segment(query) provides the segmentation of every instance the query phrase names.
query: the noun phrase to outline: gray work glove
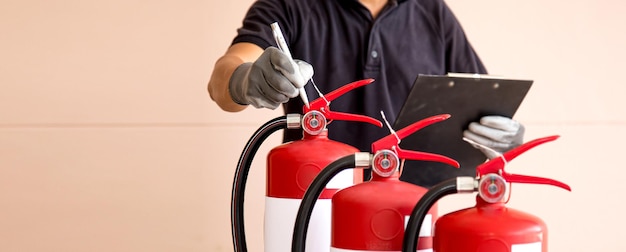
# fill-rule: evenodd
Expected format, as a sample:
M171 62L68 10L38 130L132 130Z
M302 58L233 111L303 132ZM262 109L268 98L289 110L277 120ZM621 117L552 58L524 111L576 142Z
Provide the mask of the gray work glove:
M281 103L285 103L291 98L298 96L299 93L298 88L303 87L313 75L313 69L311 65L303 61L293 60L284 53L275 47L268 47L258 59L252 63L245 63L239 66L233 73L229 81L229 91L233 101L239 104L246 105L250 104L256 108L265 108L276 109Z
M489 148L489 149L473 144L474 147L480 150L490 159L500 156L503 153L523 144L523 140L525 128L521 123L507 117L499 116L485 116L480 119L480 122L471 122L468 129L463 132L464 137L474 142Z

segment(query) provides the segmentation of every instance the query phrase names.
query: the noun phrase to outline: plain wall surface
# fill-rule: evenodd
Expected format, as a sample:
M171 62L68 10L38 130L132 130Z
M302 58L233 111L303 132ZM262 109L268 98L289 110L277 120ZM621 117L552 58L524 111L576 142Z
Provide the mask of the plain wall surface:
M230 194L234 168L245 142L262 123L281 114L277 111L249 109L235 114L221 111L209 98L206 87L214 62L225 52L251 0L219 1L142 1L138 0L80 1L4 0L0 9L0 204L0 251L38 252L43 251L232 251L229 221ZM559 140L538 147L515 159L507 168L509 172L558 179L572 186L573 192L540 185L515 185L509 206L540 216L549 225L549 251L626 251L626 245L619 240L626 222L622 215L626 210L620 185L626 172L621 155L626 137L625 89L622 74L626 55L625 2L613 0L540 1L448 0L449 5L462 23L471 42L492 74L510 77L533 79L535 83L515 118L527 125L526 140L556 134L562 135ZM246 202L248 245L250 251L262 251L262 226L264 187L264 157L268 150L280 143L279 134L275 134L260 150L250 173ZM474 195L458 195L441 200L440 213L472 206Z

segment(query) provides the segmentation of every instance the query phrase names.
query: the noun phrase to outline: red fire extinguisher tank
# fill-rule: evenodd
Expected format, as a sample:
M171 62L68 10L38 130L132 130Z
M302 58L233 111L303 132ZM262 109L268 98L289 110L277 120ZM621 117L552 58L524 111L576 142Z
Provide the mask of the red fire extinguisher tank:
M439 219L435 228L435 234L436 240L434 246L436 252L461 252L465 251L480 252L547 252L547 228L545 223L537 217L521 211L506 207L504 202L492 203L486 202L477 195L477 206L448 214Z
M342 251L339 249L350 249L350 251L401 251L402 242L406 221L416 203L421 195L425 194L426 189L415 185L400 181L397 174L387 178L380 177L373 174L371 181L353 186L340 191L333 197L332 206L332 251ZM437 217L437 209L433 206L422 224L423 228L420 237L418 250L432 249L432 226Z
M372 83L373 79L369 79L348 84L310 103L310 107L304 107L305 114L302 119L303 136L301 140L289 142L276 147L269 152L267 159L266 198L265 207L264 238L265 251L278 252L285 252L290 251L294 225L300 203L308 187L321 170L332 162L344 156L360 151L349 145L328 139L327 123L332 120L346 120L366 122L382 127L382 123L372 118L330 111L329 105L331 101L343 94L355 88ZM321 195L318 203L313 212L311 224L308 230L309 238L307 242L309 251L328 251L330 244L330 200L337 190L350 186L357 182L362 182L362 173L357 174L350 170L346 170L331 181Z
M434 154L403 150L398 146L399 140L419 129L433 123L447 119L450 115L440 115L425 119L410 126L398 131L396 135L390 135L372 144L372 168L373 172L371 181L355 185L337 192L332 199L332 231L331 252L348 251L401 251L405 226L413 208L420 198L428 190L419 186L399 180L401 162L405 159L437 161L446 163L458 168L458 163L452 159ZM437 208L433 207L423 222L418 251L430 251L432 247L432 226L437 218Z

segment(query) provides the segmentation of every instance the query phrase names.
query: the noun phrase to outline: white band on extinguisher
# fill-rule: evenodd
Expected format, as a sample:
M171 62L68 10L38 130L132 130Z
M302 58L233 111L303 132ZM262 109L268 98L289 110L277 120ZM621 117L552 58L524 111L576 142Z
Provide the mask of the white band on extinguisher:
M431 214L427 214L424 219L421 225L419 236L420 237L431 237L432 235L432 216ZM405 221L404 225L405 231L408 224L410 217L411 216L405 216Z
M356 250L342 249L331 247L330 252L401 252L399 251L388 251L370 250ZM424 249L422 250L415 250L418 252L433 252L433 249Z
M542 252L542 242L534 242L536 243L518 244L513 244L511 248L511 252Z
M342 171L337 174L327 183L326 188L329 189L343 189L351 186L354 185L354 169L347 169Z
M301 201L301 199L290 199L284 198L266 197L265 204L264 237L264 251L273 252L290 252L292 243L294 224ZM330 247L331 213L331 199L318 199L311 216L307 233L306 246L306 251L328 251Z

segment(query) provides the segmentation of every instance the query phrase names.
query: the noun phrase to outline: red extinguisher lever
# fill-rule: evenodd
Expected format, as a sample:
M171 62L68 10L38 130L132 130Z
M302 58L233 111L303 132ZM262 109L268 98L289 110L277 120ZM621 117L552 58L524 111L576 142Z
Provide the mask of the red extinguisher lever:
M391 128L392 134L389 135L378 140L372 144L372 153L376 153L383 150L394 150L400 159L435 161L445 163L458 168L460 167L459 163L454 159L441 155L430 153L416 151L404 150L398 146L402 139L427 126L450 118L450 114L441 114L426 118L412 124L395 132Z
M571 191L571 187L568 185L562 182L555 180L547 178L538 177L523 175L505 173L501 175L507 182L516 183L538 184L551 185L559 187L569 191Z
M369 123L377 126L382 128L382 123L378 120L367 116L331 111L330 106L329 108L331 102L346 93L356 88L370 84L375 80L373 79L366 79L364 80L356 81L345 85L321 97L310 102L309 107L303 105L303 114L306 114L312 111L317 111L321 113L329 122L333 120L356 121Z
M559 138L559 135L555 135L533 140L519 146L505 153L501 157L494 158L477 167L477 176L482 179L483 178L491 176L501 177L505 181L511 183L543 184L557 186L569 191L571 191L571 187L562 182L555 180L546 178L523 175L512 174L505 172L505 167L508 162L530 149L547 142L553 141ZM495 193L487 193L484 189L481 195L489 195L484 199L490 202L498 201L503 194L496 194L500 197L492 197ZM492 198L495 200L489 201L487 198ZM478 193L481 193L480 188Z
M477 174L479 178L486 174L491 173L496 173L500 174L504 173L504 168L507 162L509 162L518 156L527 151L541 144L548 142L553 141L559 138L559 135L554 135L533 140L523 144L513 149L506 152L501 156L497 158L494 158L482 164L477 167Z
M354 114L345 113L341 112L327 111L325 114L327 119L330 120L335 120L352 121L363 122L372 124L380 127L384 126L381 124L383 123L378 120L367 116Z
M404 150L397 147L396 151L400 159L414 160L431 161L444 163L452 166L456 168L460 168L460 164L455 160L451 158L442 155L431 153L422 152L416 151Z
M310 103L310 109L320 108L328 105L328 103L336 99L344 94L357 88L363 86L373 83L375 79L364 79L347 84L326 94L325 96L317 99Z

